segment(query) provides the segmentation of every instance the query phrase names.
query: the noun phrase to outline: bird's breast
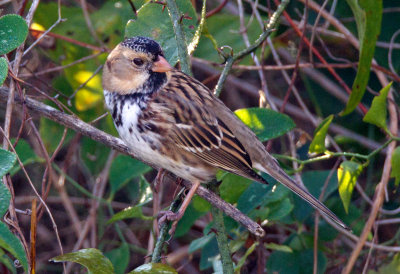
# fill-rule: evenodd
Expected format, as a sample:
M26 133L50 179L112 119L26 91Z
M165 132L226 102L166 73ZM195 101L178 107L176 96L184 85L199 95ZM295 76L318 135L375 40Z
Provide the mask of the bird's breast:
M156 122L157 118L153 115L149 115L150 112L147 100L139 100L127 97L123 98L119 95L116 95L105 90L104 92L106 105L112 116L116 128L121 138L132 150L139 158L156 166L170 171L180 177L189 180L194 180L207 181L214 177L217 170L193 155L174 146L168 138L168 135L162 127Z

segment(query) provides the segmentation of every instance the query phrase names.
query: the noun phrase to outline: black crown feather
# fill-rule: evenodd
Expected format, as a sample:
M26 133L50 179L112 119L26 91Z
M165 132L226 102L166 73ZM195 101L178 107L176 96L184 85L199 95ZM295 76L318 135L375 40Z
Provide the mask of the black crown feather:
M122 46L127 47L131 49L136 51L141 52L149 53L155 56L162 55L163 57L163 53L161 48L159 44L155 41L147 37L137 36L136 37L126 38L121 44Z

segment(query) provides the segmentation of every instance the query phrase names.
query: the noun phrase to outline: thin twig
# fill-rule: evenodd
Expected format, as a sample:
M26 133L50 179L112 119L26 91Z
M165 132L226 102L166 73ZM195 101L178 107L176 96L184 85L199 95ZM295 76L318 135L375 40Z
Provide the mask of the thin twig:
M250 46L236 54L231 55L229 56L225 56L226 60L226 63L216 86L214 90L214 95L219 96L222 90L223 85L226 80L234 62L240 59L256 50L274 30L282 13L288 4L290 0L284 0L278 7L268 22L264 31L256 41Z
M228 2L228 0L223 0L223 2L218 6L212 10L208 12L207 11L206 18L208 18L214 15L215 14L216 14L222 10Z
M396 146L396 142L394 140L388 147L388 152L386 156L383 168L382 175L380 182L377 187L376 195L375 196L373 205L368 219L364 227L359 240L350 257L343 272L343 273L347 274L351 272L360 253L367 240L368 236L381 208L383 203L387 185L390 179L391 161L393 152ZM398 131L398 118L396 109L395 105L392 101L388 100L388 106L390 121L389 127L392 134L396 135ZM391 90L388 96L389 99L393 100L393 95Z
M8 148L8 141L7 141L10 137L11 118L14 100L15 88L15 83L13 79L11 79L10 86L5 117L4 128L5 133L3 141L3 148L6 149ZM13 65L11 69L12 73L17 76L18 74L20 63L22 59L25 43L23 43L17 48ZM35 12L39 4L39 0L34 0L32 3L28 13L25 19L28 26L30 26Z
M6 141L7 140L9 144L11 149L15 154L18 162L23 172L31 187L33 191L39 199L40 201L44 206L45 207L51 221L55 234L56 234L57 242L59 246L61 254L63 254L63 249L59 235L57 225L50 210L45 202L41 197L37 191L26 170L15 149L12 145L9 139L7 137ZM5 136L5 132L4 131L0 126L0 130L4 137ZM63 262L64 269L65 271L65 265Z
M99 175L97 179L92 191L93 196L100 198L102 198L105 190L106 184L108 180L108 176L111 165L116 155L116 151L112 150L109 154L105 165L102 171ZM92 199L89 211L89 215L81 231L81 233L77 241L74 246L73 251L75 251L80 248L90 229L96 222L97 210L100 205L100 201L97 199ZM68 263L65 273L69 273L72 267L72 263ZM92 232L95 232L96 229L92 229Z
M250 43L246 28L245 29L244 14L244 10L242 0L237 0L238 4L239 15L240 25L240 31L242 34L243 39L246 46L246 47L250 47ZM274 110L277 110L275 103L271 100L270 95L264 73L261 69L257 69L258 73L261 83L261 87L264 94L264 97L269 106ZM260 67L261 63L259 59L256 54L252 51L251 55L253 59L255 64ZM256 5L255 3L252 7L255 12L256 10ZM263 20L260 18L256 18L261 20Z
M24 51L23 56L24 56L34 47L43 39L45 38L48 33L60 23L66 21L66 19L63 19L61 16L61 0L58 0L58 18L56 22L51 25L48 29L41 34L39 38L35 41Z
M105 47L104 43L103 42L98 36L95 30L91 21L90 16L89 14L86 0L80 0L80 5L81 3L82 10L86 24L92 36L101 46L101 47Z
M283 112L286 104L289 98L293 88L299 69L299 65L302 51L303 47L306 29L306 23L308 20L308 9L307 5L305 5L304 10L304 15L302 20L304 24L297 51L297 53L295 61L295 67L287 90L284 98L284 102L280 109L280 112ZM311 51L313 48L311 44L309 45ZM307 3L308 0L306 0ZM283 13L286 14L286 13L287 12Z
M89 49L90 49L102 52L109 52L110 50L106 48L103 48L99 47L86 43L67 37L56 33L48 32L47 31L46 35L53 37L57 39L63 40L70 43ZM35 32L41 34L46 32L44 31L34 29L29 29L30 32Z
M97 52L97 53L86 56L82 58L76 60L68 64L51 68L47 69L37 72L32 73L20 74L19 77L27 77L44 75L45 74L54 72L66 69L67 68L82 62L95 58L100 55L104 53L102 52Z

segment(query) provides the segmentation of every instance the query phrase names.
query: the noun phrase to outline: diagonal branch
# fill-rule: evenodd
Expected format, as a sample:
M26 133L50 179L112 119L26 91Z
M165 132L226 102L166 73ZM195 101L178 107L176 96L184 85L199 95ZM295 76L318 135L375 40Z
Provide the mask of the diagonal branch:
M75 116L64 113L40 102L31 98L27 97L23 100L17 97L15 99L15 103L21 105L23 101L27 108L38 115L45 117L84 135L109 147L120 152L131 156L146 163L151 166L152 165L144 161L133 153L127 145L120 139L110 135L84 122ZM262 237L265 233L261 226L230 204L226 202L209 190L200 186L197 191L198 195L206 200L245 227L252 233L257 236ZM8 89L1 87L0 90L0 101L7 101L8 95ZM193 183L186 181L182 181L186 188L190 188Z

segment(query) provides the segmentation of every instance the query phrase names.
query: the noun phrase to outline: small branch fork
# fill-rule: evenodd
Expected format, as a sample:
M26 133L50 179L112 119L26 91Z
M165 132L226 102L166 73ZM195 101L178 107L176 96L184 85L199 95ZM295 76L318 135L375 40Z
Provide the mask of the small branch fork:
M269 36L273 32L282 13L290 1L291 0L283 0L271 17L267 24L265 29L258 39L251 45L245 49L235 54L231 53L230 55L224 54L225 62L225 66L223 70L216 86L214 90L214 95L219 96L222 90L223 85L226 80L234 62L240 59L256 50Z

